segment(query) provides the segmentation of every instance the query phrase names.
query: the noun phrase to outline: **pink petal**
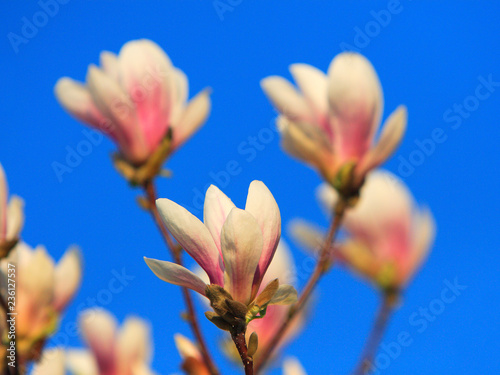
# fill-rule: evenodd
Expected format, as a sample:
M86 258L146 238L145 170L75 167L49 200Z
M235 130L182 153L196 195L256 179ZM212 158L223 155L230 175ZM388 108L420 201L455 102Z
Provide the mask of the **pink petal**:
M137 365L143 363L147 363L151 362L152 348L151 327L148 323L141 319L135 317L131 317L126 319L118 334L117 343L117 350L118 374L127 374Z
M204 212L204 224L208 229L222 257L221 246L221 231L224 223L231 210L235 207L234 203L219 189L214 185L210 185L205 195Z
M357 160L363 156L370 147L379 123L383 105L382 91L378 77L371 63L361 55L354 53L340 53L332 62L328 70L329 82L328 90L330 111L330 121L335 134L335 151L344 162L351 159Z
M272 194L262 181L253 181L250 185L246 204L245 211L250 213L256 220L262 232L263 245L258 267L255 273L254 284L254 293L256 293L273 257L279 242L281 233L281 220L279 208Z
M69 248L58 263L55 269L55 288L53 305L56 311L61 312L73 297L80 285L81 281L82 266L81 265L81 255L78 248Z
M167 199L157 199L156 204L165 225L172 235L179 243L207 273L211 283L223 285L222 271L220 267L220 254L208 229L201 221L182 207L174 202Z
M384 125L380 137L376 145L364 156L356 167L356 173L359 183L369 171L377 167L387 160L393 153L400 143L406 130L407 118L407 111L405 106L400 106L389 116Z
M115 126L111 126L111 120L106 118L97 108L93 101L89 91L84 85L67 77L63 77L56 82L55 91L56 97L65 110L81 121L109 135L117 142L123 139L123 135L120 129Z
M261 80L261 87L271 102L279 112L291 120L298 121L312 122L313 119L311 111L305 99L300 95L292 84L283 78L278 76L271 76Z
M204 90L198 94L188 103L187 107L183 109L183 112L180 116L179 122L174 124L173 129L173 147L177 148L192 136L205 122L209 114L211 105L210 96L210 90Z
M141 132L145 136L149 150L153 152L165 135L170 124L170 116L175 98L175 80L171 61L161 48L152 41L146 39L127 42L122 48L118 56L121 81L122 87L134 103Z
M114 317L108 312L99 308L95 308L84 311L80 317L79 322L81 333L95 357L101 374L111 374L116 369L115 356L117 323Z
M174 263L154 259L143 257L146 263L156 276L162 280L172 284L182 286L193 290L203 295L205 295L206 284L197 276L195 274L184 267Z
M308 103L314 110L316 121L321 128L329 137L331 142L333 139L333 132L329 124L328 119L328 78L322 71L308 64L294 64L290 66L290 71L293 77Z
M235 300L247 304L251 301L252 285L262 252L263 244L262 232L257 221L252 214L237 208L233 208L227 218L223 226L221 235L222 245L222 251L225 267L225 281L224 286L231 294Z
M93 100L100 112L109 120L108 125L112 133L116 134L119 147L126 158L133 163L142 163L149 156L149 152L146 146L144 134L140 130L138 124L134 106L132 102L125 94L116 82L95 66L90 66L88 70L87 77L88 89Z

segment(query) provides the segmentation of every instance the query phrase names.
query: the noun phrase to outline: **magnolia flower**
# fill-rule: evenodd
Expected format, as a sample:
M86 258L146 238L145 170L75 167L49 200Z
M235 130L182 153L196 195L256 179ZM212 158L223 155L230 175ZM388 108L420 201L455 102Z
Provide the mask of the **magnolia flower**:
M159 46L148 40L137 40L126 43L122 48L118 56L106 51L102 52L100 56L101 67L89 66L85 85L66 77L60 79L55 86L55 94L62 106L76 118L109 135L117 144L123 158L133 165L140 165L153 155L171 129L173 142L168 146L170 152L178 147L192 135L202 124L208 115L210 102L208 90L203 91L186 104L188 96L188 80L184 73L173 66L169 58Z
M287 358L286 358L283 364L283 375L306 375L306 372L299 361L295 358L293 357L289 357Z
M256 297L264 276L272 260L280 238L281 224L279 209L273 196L266 186L261 181L253 181L250 185L245 210L237 208L229 198L213 185L207 190L204 208L204 223L177 204L167 199L157 199L157 206L164 223L178 243L189 253L208 275L209 282L224 288L234 300L248 306ZM146 263L159 278L167 282L186 287L206 296L207 284L192 272L183 267L173 263L145 258ZM281 285L273 302L289 303L296 291L288 285Z
M4 257L10 249L18 240L24 221L23 207L24 203L22 199L13 195L8 203L8 187L4 171L0 163L0 252Z
M267 312L263 318L252 320L247 327L246 337L248 342L251 334L254 332L258 335L258 349L253 357L256 362L262 350L268 347L269 343L287 318L290 307L281 305L272 305L267 308ZM278 278L281 283L290 284L294 284L296 280L296 274L295 265L291 254L287 246L281 241L273 259L264 277L259 293L263 290L263 286L272 281L273 279ZM304 318L304 310L302 310L289 326L287 331L283 338L279 343L279 347L283 346L294 337L303 326ZM239 361L239 355L232 341L228 338L224 343L223 350L235 361ZM275 348L273 353L277 354L280 348Z
M3 295L8 297L6 284L7 276L13 272L8 270L15 267L16 287L16 298L15 302L17 350L22 360L30 360L36 358L37 353L47 337L55 330L62 312L77 291L81 280L81 264L79 251L75 248L68 249L60 261L55 265L53 260L42 245L33 249L21 241L11 252L8 257L1 262L2 290Z
M210 372L206 366L201 353L198 347L186 337L180 334L176 334L174 338L176 346L183 361L182 365L182 369L189 375L210 375Z
M289 69L299 88L300 93L286 79L276 76L268 77L261 81L261 86L273 104L281 114L277 121L282 137L282 145L287 152L317 168L325 179L332 184L340 169L345 165L354 164L352 185L359 187L367 173L384 162L393 152L400 142L405 131L407 114L405 106L400 106L386 121L378 141L374 145L374 138L380 123L383 107L383 95L378 77L371 63L359 53L340 53L332 60L327 75L312 66L304 64L293 64Z
M141 319L132 317L126 319L119 331L116 320L108 311L100 309L91 309L83 312L80 317L79 324L83 337L90 350L68 350L67 355L67 366L74 375L152 375L156 374L150 369L152 351L152 343L149 325Z
M41 359L35 364L33 368L32 375L65 375L65 354L63 350L59 348L54 348L43 351Z
M424 260L433 242L435 229L431 213L426 209L418 208L410 192L397 177L388 172L377 171L370 174L361 190L359 203L353 209L348 209L344 217L343 224L350 237L336 249L341 260L351 268L386 290L399 290L405 286ZM331 209L338 198L336 191L325 183L319 190L319 197L326 210ZM305 243L315 244L320 236L311 228L296 223L294 227L296 235Z

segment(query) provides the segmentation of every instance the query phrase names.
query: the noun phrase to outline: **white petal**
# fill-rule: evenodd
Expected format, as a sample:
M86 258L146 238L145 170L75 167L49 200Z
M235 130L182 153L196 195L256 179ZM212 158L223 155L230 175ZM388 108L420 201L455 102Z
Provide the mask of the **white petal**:
M424 208L422 211L418 211L414 216L413 248L410 262L410 266L412 269L408 276L410 277L422 263L428 255L435 237L436 228L434 219L430 210Z
M65 375L65 354L63 350L59 348L52 348L43 351L41 359L34 366L32 373L32 375Z
M117 328L117 323L115 318L108 312L99 308L95 308L86 310L80 315L79 322L80 327L83 337L96 359L100 371L105 373L109 369L113 368L115 361L115 344Z
M55 270L55 278L54 307L57 311L61 312L72 298L80 286L82 273L81 256L80 250L76 247L72 247L66 251L63 257L58 263Z
M207 273L209 275L211 283L222 285L222 271L220 268L220 254L208 229L201 221L185 209L174 202L167 199L157 199L156 204L164 223L173 236L179 243Z
M180 334L174 334L174 338L177 349L182 359L193 358L202 359L201 353L196 345L190 340L184 336Z
M203 90L193 98L190 101L181 114L177 123L173 123L173 146L174 148L178 147L190 138L205 122L209 114L211 105L210 94L210 90Z
M322 183L316 190L316 196L327 218L331 217L338 200L338 193L331 185L326 183Z
M9 240L13 240L19 238L22 228L24 224L24 200L16 196L12 196L9 202L7 212L7 225L6 238Z
M95 359L91 352L84 350L70 350L66 352L66 364L71 373L75 375L99 375L99 370Z
M174 67L172 71L174 75L174 83L176 88L175 92L176 94L173 105L172 112L170 118L170 123L172 127L178 124L180 118L183 112L188 98L189 92L188 78L187 77L182 70Z
M278 277L280 283L285 284L291 284L295 283L297 278L296 273L295 264L291 252L286 244L282 238L279 243L273 258L263 278L259 292L260 293L267 284Z
M118 57L114 53L106 51L102 51L100 55L100 63L101 67L107 75L117 82L119 82L119 68Z
M118 364L120 369L119 373L128 373L136 364L143 363L150 363L151 359L152 351L151 329L149 324L141 319L132 317L126 319L118 335L117 348Z
M276 76L271 76L261 80L261 86L263 90L272 103L279 112L291 120L297 121L312 122L312 114L308 105L303 96L300 95L292 84L282 77Z
M208 229L219 251L221 251L221 239L220 241L222 227L232 208L235 207L234 203L218 188L214 185L210 185L205 195L204 210L204 224Z
M262 251L255 277L254 286L258 289L261 281L268 267L271 262L279 242L281 233L281 220L279 208L272 194L263 182L255 180L251 182L246 202L245 211L249 212L256 220L262 232L263 246Z
M62 107L77 119L102 131L109 134L116 139L122 139L123 137L120 132L116 127L112 126L111 119L107 118L97 107L87 87L79 82L67 77L63 77L57 81L54 89L56 97Z
M356 167L356 174L359 180L362 180L369 171L377 167L387 160L393 153L400 143L406 130L407 118L407 111L405 106L399 106L389 117L384 124L380 137L376 144L365 156Z
M174 263L153 259L144 257L144 259L148 266L158 278L169 283L189 288L203 295L205 295L206 284L197 276L195 274L184 267Z
M243 210L237 208L233 208L227 218L223 226L221 235L222 245L222 252L226 269L227 276L224 287L230 292L234 299L245 304L249 303L251 298L253 281L262 251L263 244L262 233L256 220L253 215Z
M328 113L328 80L326 74L311 65L305 64L292 64L290 68L291 73L298 86L315 111L321 118L325 119Z
M284 362L283 367L283 375L307 375L305 371L300 363L296 358L292 357L288 357Z

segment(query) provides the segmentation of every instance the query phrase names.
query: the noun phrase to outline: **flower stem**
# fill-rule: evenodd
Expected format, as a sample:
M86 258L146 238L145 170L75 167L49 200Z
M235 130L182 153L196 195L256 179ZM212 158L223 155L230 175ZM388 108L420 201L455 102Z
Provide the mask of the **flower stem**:
M372 368L373 363L372 363L384 334L386 330L397 299L397 294L390 292L384 292L379 310L375 319L372 330L367 340L361 357L356 367L355 371L353 371L352 375L363 375L368 373Z
M320 256L315 268L309 279L296 304L291 308L287 317L269 343L261 352L258 363L255 365L256 373L263 369L269 360L273 352L278 346L293 319L302 311L316 286L323 275L328 270L331 263L331 247L340 226L346 207L346 201L340 198L336 206L331 225L320 252Z
M245 375L254 375L253 364L253 358L248 355L248 350L245 337L246 327L243 323L242 325L234 326L230 333L233 341L237 349L245 369Z
M148 209L166 244L170 251L175 263L182 265L181 250L181 246L175 245L167 229L164 225L162 221L155 202L157 198L156 190L153 182L149 180L145 182L143 187L145 192L148 203ZM211 375L218 375L219 373L213 361L209 352L201 330L197 319L193 302L189 290L182 286L182 292L187 310L187 320L196 339L204 361Z

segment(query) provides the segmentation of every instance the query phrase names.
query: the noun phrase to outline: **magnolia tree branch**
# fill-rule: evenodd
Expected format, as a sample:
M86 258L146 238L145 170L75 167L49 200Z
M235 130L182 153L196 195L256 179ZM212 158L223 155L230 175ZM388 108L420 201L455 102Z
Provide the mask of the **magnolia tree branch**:
M148 202L148 210L152 216L166 244L170 251L175 263L182 265L181 250L180 246L175 245L167 229L164 225L156 206L156 202L157 196L155 187L153 181L147 181L143 186ZM213 361L209 352L196 316L194 305L189 291L186 287L181 287L183 296L187 310L187 320L196 339L204 361L211 375L218 375L218 371Z
M287 317L269 343L262 351L258 361L255 366L256 373L262 370L266 365L274 351L278 346L289 326L294 319L304 308L314 289L323 275L328 270L332 260L331 253L332 244L339 229L347 205L343 199L339 199L335 209L331 225L320 252L320 256L315 268L308 281L303 291L295 305L291 308Z
M237 349L245 369L245 375L254 375L253 364L253 359L248 354L248 350L245 336L246 328L244 324L240 327L236 326L230 333L233 341Z
M359 361L352 375L363 375L368 373L372 368L373 363L372 363L384 334L386 330L391 316L394 310L395 303L397 299L397 294L390 292L385 292L382 298L382 302L374 322L372 330L368 338Z

